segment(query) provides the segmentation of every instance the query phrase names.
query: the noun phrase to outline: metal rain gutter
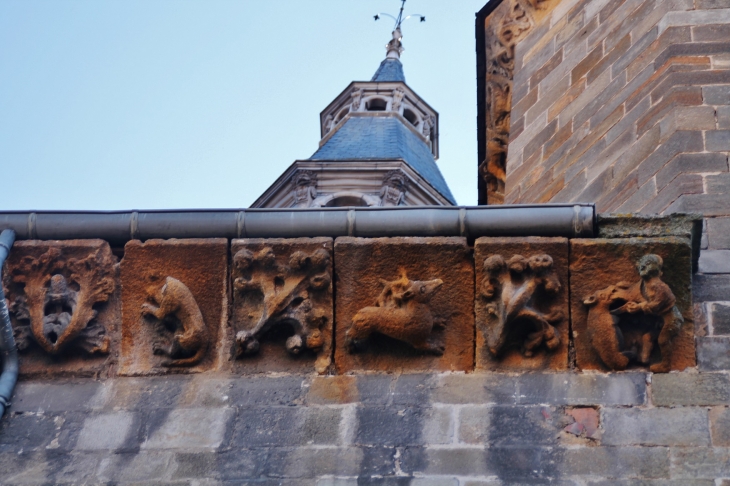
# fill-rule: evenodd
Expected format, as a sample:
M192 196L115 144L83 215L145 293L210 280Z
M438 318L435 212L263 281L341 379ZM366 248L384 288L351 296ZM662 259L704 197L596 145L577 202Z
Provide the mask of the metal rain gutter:
M510 205L466 207L421 206L415 207L379 208L348 207L344 208L290 209L165 210L155 211L72 211L0 212L0 229L14 229L18 239L62 240L99 238L118 245L136 239L145 240L155 238L258 238L333 237L462 236L473 238L484 236L514 236L591 237L596 234L596 219L595 204L575 204Z

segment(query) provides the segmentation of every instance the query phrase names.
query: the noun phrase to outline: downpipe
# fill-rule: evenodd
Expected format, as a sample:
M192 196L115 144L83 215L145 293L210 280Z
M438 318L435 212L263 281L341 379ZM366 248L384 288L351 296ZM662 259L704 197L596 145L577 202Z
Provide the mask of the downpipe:
M0 280L0 357L2 360L2 373L0 376L0 418L4 415L5 411L10 405L10 400L17 381L19 371L18 354L14 337L8 309L2 285ZM0 278L1 276L4 263L15 240L15 232L9 228L0 232Z

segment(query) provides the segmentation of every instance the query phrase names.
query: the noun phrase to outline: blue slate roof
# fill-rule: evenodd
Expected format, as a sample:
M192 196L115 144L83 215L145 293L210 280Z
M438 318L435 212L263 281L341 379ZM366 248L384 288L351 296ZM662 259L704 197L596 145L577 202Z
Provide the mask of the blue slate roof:
M382 61L379 67L371 80L373 82L405 82L405 78L402 65L399 60L386 58L386 59Z
M372 116L358 116L348 118L326 143L313 154L310 160L341 160L402 159L415 171L428 182L442 195L454 205L456 202L436 163L429 147L401 121L394 117Z

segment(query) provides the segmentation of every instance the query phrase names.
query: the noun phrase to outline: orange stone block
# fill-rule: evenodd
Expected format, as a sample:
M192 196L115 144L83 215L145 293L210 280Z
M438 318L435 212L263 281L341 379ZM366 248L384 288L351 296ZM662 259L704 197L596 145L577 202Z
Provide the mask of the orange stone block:
M572 327L577 366L583 370L605 370L642 369L660 372L685 369L696 366L691 287L691 246L689 240L681 237L658 238L594 239L571 239L570 283Z
M474 363L473 268L471 253L465 238L448 237L418 238L414 237L392 238L360 238L342 237L335 240L336 306L336 331L335 362L338 373L358 371L409 372L438 371L471 371Z
M119 350L119 326L121 315L121 305L117 262L107 242L96 239L86 240L44 241L33 240L16 242L8 256L3 274L3 283L19 354L20 374L26 376L95 376L106 377L114 374Z
M124 257L121 263L122 303L122 338L120 375L134 375L197 372L220 368L220 364L227 361L228 356L220 342L227 319L227 275L228 245L226 239L172 239L168 240L131 241L126 244Z
M229 339L235 342L234 353L238 358L234 362L234 370L240 373L275 372L326 372L332 361L333 308L332 260L333 240L329 238L272 239L240 239L232 241L231 285L233 296L233 311Z
M564 238L530 237L520 238L483 238L476 239L475 246L476 293L475 302L476 330L476 369L481 370L506 371L551 370L566 370L569 364L568 357L569 337L568 240Z

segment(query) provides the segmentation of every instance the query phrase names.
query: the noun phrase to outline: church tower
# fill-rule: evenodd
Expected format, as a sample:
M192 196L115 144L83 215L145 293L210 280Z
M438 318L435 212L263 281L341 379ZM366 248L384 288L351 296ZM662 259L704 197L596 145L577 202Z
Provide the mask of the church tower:
M318 150L308 159L296 161L252 204L251 208L294 208L360 206L416 206L429 205L448 206L457 204L436 164L439 153L438 135L439 131L438 113L413 91L406 83L400 56L403 50L401 29L398 24L392 34L392 38L386 46L387 54L370 81L354 81L320 113L321 138Z

